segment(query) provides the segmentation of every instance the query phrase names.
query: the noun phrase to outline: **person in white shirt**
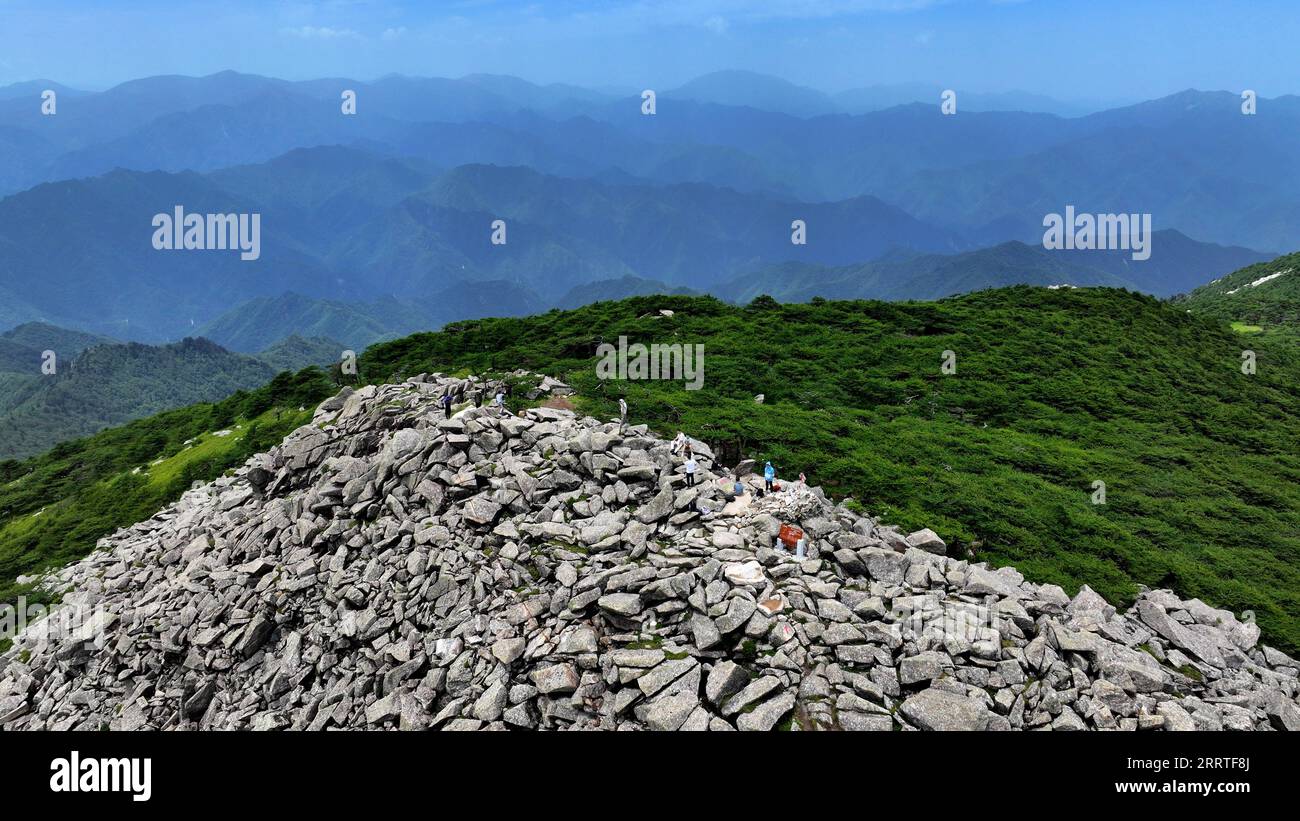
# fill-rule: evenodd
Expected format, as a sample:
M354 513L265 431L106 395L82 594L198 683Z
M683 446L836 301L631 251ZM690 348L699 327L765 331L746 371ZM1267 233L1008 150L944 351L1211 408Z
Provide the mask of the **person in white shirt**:
M695 474L698 466L696 461L693 456L688 456L685 465L686 485L689 487L695 485Z
M671 445L671 452L674 456L681 451L683 447L688 442L687 438L683 432L679 431L676 436Z
M500 416L507 415L504 402L504 392L499 390L495 397L494 403Z

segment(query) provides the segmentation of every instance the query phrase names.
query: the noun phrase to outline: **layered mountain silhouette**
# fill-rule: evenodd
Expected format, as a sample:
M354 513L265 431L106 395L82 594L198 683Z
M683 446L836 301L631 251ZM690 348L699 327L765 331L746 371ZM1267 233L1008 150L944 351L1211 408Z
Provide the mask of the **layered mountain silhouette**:
M1161 252L1144 261L1132 261L1129 251L1052 251L1015 241L988 248L948 255L898 251L866 264L836 267L789 262L748 273L714 289L717 294L733 301L745 302L765 293L782 301L806 301L815 297L831 299L936 299L960 293L1017 284L1084 287L1089 286L1120 287L1164 297L1179 293L1234 265L1271 258L1244 248L1218 246L1197 242L1174 230L1154 232L1152 243Z
M237 391L260 387L282 371L296 371L309 365L327 366L338 361L343 345L323 337L305 338L293 335L276 341L252 356L233 352L206 338L187 338L177 343L155 346L118 341L42 323L29 323L0 335L0 460L32 456L64 441L163 410L196 402L220 400Z
M40 320L119 338L158 343L201 332L240 351L258 351L289 334L330 337L359 350L376 340L474 316L524 314L554 306L580 304L587 285L630 278L658 282L653 291L689 289L738 299L757 290L796 299L819 295L921 298L1020 282L1119 285L1160 295L1181 292L1222 273L1269 257L1245 248L1213 246L1169 230L1157 232L1151 259L1136 263L1122 252L1047 252L1032 247L979 249L960 232L920 220L874 196L819 202L701 183L652 184L636 179L561 177L526 167L473 164L442 170L424 159L391 157L360 147L325 146L293 150L264 164L235 166L209 173L116 170L96 177L43 184L0 201L0 292L17 295L6 307L8 324ZM156 250L151 219L180 205L189 213L258 213L262 227L259 259L245 262L236 250ZM788 263L816 273L806 289L780 271ZM266 303L289 292L300 302L259 316ZM505 244L493 244L493 225L503 221ZM802 224L805 244L794 243L796 221Z
M620 95L568 86L541 86L511 77L476 75L455 79L390 76L369 83L345 78L294 82L224 71L207 77L150 77L91 94L66 93L56 116L41 116L36 83L0 92L0 193L13 193L47 181L102 174L119 167L137 170L202 171L269 160L299 147L358 144L390 157L415 157L443 168L472 163L522 165L560 176L639 177L650 184L702 182L817 201L872 195L925 221L971 232L978 245L1029 237L1042 215L1071 203L1086 210L1153 213L1158 227L1176 229L1201 240L1278 250L1292 246L1300 226L1299 165L1291 146L1300 117L1300 97L1261 99L1255 116L1242 115L1237 93L1187 90L1169 97L1075 117L1058 116L1061 107L1031 95L981 95L958 90L957 114L944 116L932 88L882 96L867 89L832 95L747 71L704 76L675 89L659 89L655 116L642 115L639 90ZM340 113L342 90L357 92L357 115Z

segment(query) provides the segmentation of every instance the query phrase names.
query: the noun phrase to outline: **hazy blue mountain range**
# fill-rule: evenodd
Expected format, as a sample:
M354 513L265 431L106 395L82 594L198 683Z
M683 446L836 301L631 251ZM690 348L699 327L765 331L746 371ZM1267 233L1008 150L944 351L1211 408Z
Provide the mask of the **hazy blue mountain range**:
M723 70L704 75L668 91L663 95L669 100L683 99L733 106L743 106L801 117L809 117L842 112L830 94L795 84L779 78L750 71L736 70Z
M957 116L943 116L934 101L873 110L868 95L832 94L747 72L719 72L659 93L655 116L642 115L640 95L535 84L509 77L326 79L297 82L225 72L205 77L150 77L93 93L61 88L57 115L40 115L38 82L0 92L0 198L0 329L36 320L115 338L157 343L202 333L235 350L255 353L291 334L332 339L352 349L459 318L523 314L592 299L688 289L738 299L766 291L791 299L838 295L925 298L1016 283L1118 285L1167 297L1300 244L1300 162L1293 147L1300 120L1300 97L1261 100L1257 116L1242 116L1235 93L1194 91L1072 118L1034 111L986 111L960 90ZM1157 235L1151 260L1136 262L1123 252L1042 252L1042 217L1068 205L1084 211L1150 212ZM245 263L236 252L154 250L151 219L180 204L190 213L258 213L262 221L260 259ZM343 88L357 91L357 116L338 111ZM789 242L795 219L807 224L807 245ZM507 222L507 244L488 241L497 219Z
M488 281L479 283L455 283L427 297L400 299L388 296L368 301L344 301L313 298L289 291L272 297L258 297L233 307L202 327L201 334L235 351L250 352L266 351L286 328L295 334L341 341L333 356L336 360L343 349L360 352L373 343L423 330L435 329L450 321L489 316L517 316L540 312L548 306L534 293L513 283L501 281Z
M1009 233L1025 239L1041 234L1041 215L1073 204L1091 212L1150 211L1157 228L1175 228L1197 239L1243 245L1263 250L1295 247L1300 236L1300 205L1293 194L1300 172L1300 159L1294 135L1300 127L1300 97L1288 96L1260 104L1265 114L1241 115L1239 97L1227 92L1206 93L1189 91L1160 100L1091 115L1078 121L1090 125L1092 133L1073 141L1036 150L1010 162L991 160L967 166L957 175L926 169L899 188L892 200L917 217L958 227L977 240Z
M703 289L732 272L763 260L798 259L838 265L872 258L897 244L931 251L967 248L961 236L919 221L871 196L833 203L803 203L700 184L663 186L609 185L594 180L554 177L523 168L475 165L457 168L440 177L426 192L406 200L362 226L329 261L337 269L355 270L393 294L428 291L430 274L446 269L460 279L499 278L521 281L548 298L558 297L580 283L630 274ZM509 231L506 246L490 245L488 228L494 219L506 220ZM806 245L791 244L791 225L796 218L806 221L809 239Z
M1187 282L1202 282L1233 266L1270 259L1268 255L1244 249L1200 244L1174 231L1161 231L1154 234L1153 245L1161 250L1144 262L1133 262L1125 251L1054 251L1016 241L952 255L928 254L900 251L864 264L838 267L785 263L748 273L718 287L714 293L735 302L746 302L763 293L785 302L801 302L817 297L836 299L928 300L1015 283L1045 286L1090 286L1121 287L1167 297L1187 289Z
M215 171L207 177L224 190L257 203L279 219L294 226L301 239L327 243L373 216L377 210L391 206L428 186L442 169L414 158L392 158L369 152L337 146L321 146L293 150L264 164L242 165Z
M617 279L601 280L587 283L577 286L559 299L555 306L566 310L601 301L619 300L634 296L644 296L658 294L685 295L696 295L700 292L681 286L671 286L659 281L630 276Z
M962 90L958 98L960 108L969 111L1015 111L1047 113L1065 117L1077 117L1121 105L1097 100L1062 100L1044 95L1020 91L982 93ZM938 85L922 83L902 83L896 84L868 86L844 90L831 96L841 112L853 114L875 111L916 102L931 103L939 99L945 88Z
M191 338L161 346L125 343L40 323L29 323L0 335L0 460L29 456L47 450L52 445L160 411L197 402L221 399L238 390L259 387L283 370L296 371L308 365L330 366L338 361L344 346L330 339L290 336L251 356L232 352L204 338ZM54 351L55 373L42 372L43 351Z
M837 203L803 203L700 184L666 186L624 185L546 175L521 167L463 166L434 177L429 170L349 149L327 147L297 151L255 169L236 168L212 174L116 171L98 177L43 184L0 201L0 290L23 294L30 314L9 321L48 319L124 339L162 341L193 333L239 303L290 291L319 299L366 301L389 296L408 301L433 300L447 320L449 307L479 304L491 314L508 294L473 284L501 280L529 293L514 298L520 312L545 307L584 282L635 275L679 285L710 284L759 263L791 258L839 265L872 258L897 243L926 250L951 250L966 247L959 235L922 223L870 196ZM170 213L177 203L191 213L260 213L261 258L244 262L237 251L156 250L152 244L154 214ZM806 220L809 240L806 246L791 245L791 222ZM507 244L491 244L492 223L499 218L507 222ZM316 335L312 328L269 328L267 343L292 332ZM340 212L353 213L359 221L330 221Z
M837 267L803 262L786 262L760 267L708 288L708 293L743 304L764 293L784 302L801 302L815 298L907 300L931 299L1015 283L1045 286L1115 286L1167 296L1180 292L1184 279L1198 276L1201 283L1221 271L1268 258L1251 250L1198 243L1172 231L1157 232L1154 242L1163 251L1144 263L1134 263L1125 252L1046 251L1040 246L1013 241L994 247L947 255L896 249L869 263ZM421 329L436 328L448 321L493 316L523 316L550 306L565 309L601 301L653 294L693 294L694 290L644 278L628 276L582 284L550 304L530 291L501 282L455 284L439 298L412 300L383 299L372 302L346 302L314 299L295 294L251 300L234 308L202 329L203 334L235 350L259 350L279 327L306 334L321 333L349 341L352 350Z
M801 117L809 117L835 113L858 114L914 103L936 103L945 89L938 85L919 83L876 85L849 89L832 94L752 71L724 70L704 75L669 91L666 96L733 106L746 106ZM1018 91L984 93L962 90L959 96L960 107L969 111L1015 111L1047 113L1063 116L1079 116L1106 108L1106 104L1096 101L1062 101L1047 96Z
M628 297L655 294L694 295L695 290L629 275L619 279L601 280L578 285L551 304L532 291L509 282L456 283L429 298L401 300L391 297L351 302L317 299L290 292L273 297L259 297L236 306L201 328L201 334L232 350L249 352L263 350L280 328L288 327L298 334L321 334L333 339L347 340L337 349L360 352L375 343L425 330L436 329L451 321L495 316L523 316L542 312L551 307L565 308Z
M37 79L0 86L0 101L25 98L30 99L34 97L39 100L42 93L47 90L54 90L57 95L71 99L85 96L91 93L83 90L72 88L50 80L42 79Z
M191 213L257 212L261 205L223 191L205 177L192 173L135 172L119 170L100 177L45 184L0 201L0 290L19 294L36 313L23 319L57 322L121 339L160 341L182 337L223 307L237 303L239 296L266 293L268 278L275 280L274 291L324 289L330 279L328 271L312 254L313 249L268 216L261 233L261 256L256 262L242 262L238 251L158 251L152 246L154 214L171 212L178 203Z
M632 277L701 292L733 293L723 283L783 262L851 269L893 253L887 264L891 298L915 298L1020 282L1072 281L1057 268L1100 269L1112 277L1083 276L1078 284L1120 284L1161 295L1176 293L1222 273L1266 258L1248 249L1214 247L1169 231L1159 233L1148 261L1133 262L1122 252L1054 252L1026 271L981 254L938 265L933 256L977 251L961 234L920 220L872 196L815 203L697 183L661 185L554 176L524 167L466 165L440 172L419 160L397 160L357 148L331 146L295 150L262 165L233 167L208 174L118 171L91 178L44 184L0 200L0 291L24 296L9 323L41 320L118 338L156 343L200 333L237 350L255 352L290 334L330 337L358 350L376 340L469 317L524 314L567 303L589 283ZM151 219L180 203L191 213L259 213L261 220L260 259L244 262L236 250L155 250ZM287 291L313 301L309 310L254 302L282 297ZM792 222L805 221L807 244L791 244ZM506 244L492 244L492 223L506 222ZM903 284L924 273L934 282L913 288Z
M1300 162L1292 149L1300 115L1300 97L1261 98L1256 116L1242 115L1237 93L1189 91L1156 100L1069 118L1042 111L984 111L980 96L958 90L958 114L945 117L929 96L874 111L870 101L849 105L854 93L828 94L748 72L721 72L659 93L656 116L643 116L639 97L483 75L452 79L389 76L369 83L340 78L296 82L227 72L203 77L154 77L128 82L102 92L65 96L56 116L41 116L34 85L0 99L0 193L14 193L42 182L102 174L119 167L137 170L200 171L265 162L300 147L355 144L381 155L444 169L471 163L528 166L546 174L613 180L635 176L652 185L700 182L815 202L874 196L926 222L961 232L978 246L1031 237L1043 214L1071 204L1088 211L1151 212L1158 228L1175 228L1197 239L1270 250L1291 247L1300 229ZM357 115L340 113L340 92L346 88L357 92Z

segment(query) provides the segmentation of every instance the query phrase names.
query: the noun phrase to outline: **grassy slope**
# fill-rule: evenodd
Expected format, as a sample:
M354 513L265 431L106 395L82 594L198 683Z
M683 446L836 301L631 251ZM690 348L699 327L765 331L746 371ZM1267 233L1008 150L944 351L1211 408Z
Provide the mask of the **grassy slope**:
M217 401L240 389L251 389L266 384L277 372L298 370L311 365L327 367L337 362L345 346L328 339L288 336L258 355L231 353L204 338L157 346L115 343L95 346L75 356L60 359L58 375L41 376L39 353L31 350L24 372L6 372L0 362L0 459L31 457L69 439L87 436L114 425L202 401ZM76 333L50 329L68 336Z
M1166 586L1235 610L1254 608L1270 641L1294 652L1300 644L1300 403L1300 363L1291 347L1261 350L1259 374L1239 373L1240 338L1226 327L1142 296L1105 290L1057 291L1022 287L973 294L936 303L821 303L781 306L764 299L739 309L709 298L644 297L529 318L479 320L373 347L362 359L363 379L378 381L434 370L463 372L525 368L562 375L579 387L585 411L612 416L617 396L626 391L634 417L668 433L681 428L710 441L730 459L742 454L771 458L783 473L799 472L904 527L934 526L949 541L997 564L1014 564L1032 578L1075 588L1085 581L1119 603L1131 597L1138 583ZM157 494L93 490L117 482L148 482L130 469L181 452L185 439L333 392L318 373L217 405L196 406L110 430L28 462L0 464L0 525L70 496L61 517L0 530L0 595L11 598L13 575L81 555L105 532L149 515L196 479L208 479L272 442L295 423L293 413L239 440L238 446L180 472ZM594 377L594 346L623 333L638 341L706 344L705 390L687 393L679 383L602 383ZM947 348L958 353L957 375L940 375L940 355ZM1107 482L1108 504L1096 507L1089 502L1094 479ZM670 319L655 315L659 307L677 311Z
M195 480L208 480L278 442L289 432L309 419L312 406L335 391L329 380L317 369L307 369L296 375L282 374L263 387L251 392L238 392L220 403L200 404L166 412L60 445L44 455L22 462L0 462L0 603L31 592L16 585L16 576L65 563L87 553L101 536L145 518L180 496ZM233 434L220 438L210 433L229 428Z
M1300 339L1300 252L1244 268L1196 289L1175 301L1178 306L1195 314L1231 323L1242 333L1257 334L1268 340ZM1274 275L1274 279L1252 286L1255 281Z
M57 375L31 377L18 390L0 396L0 459L28 457L46 451L56 443L83 436L148 415L202 401L214 401L241 389L250 389L266 383L277 372L272 366L252 357L231 353L208 341L189 339L168 345L115 344L91 347L76 357L61 361Z

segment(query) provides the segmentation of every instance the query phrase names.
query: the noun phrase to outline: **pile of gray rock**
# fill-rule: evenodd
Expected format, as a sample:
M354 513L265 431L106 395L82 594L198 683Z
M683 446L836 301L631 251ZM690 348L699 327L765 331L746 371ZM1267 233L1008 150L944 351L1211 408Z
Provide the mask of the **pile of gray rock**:
M798 482L759 499L755 483L740 497L705 445L694 442L699 481L687 487L681 454L646 430L542 406L511 417L471 406L444 420L435 400L465 382L436 374L342 393L320 405L312 422L228 476L186 493L176 505L102 540L97 552L43 578L42 584L64 593L60 610L24 631L0 661L0 729L311 729L994 730L999 729L1262 730L1300 727L1296 661L1260 643L1250 620L1160 591L1148 591L1123 615L1086 586L1073 599L1057 586L1028 583L1012 568L993 569L945 555L945 543L930 530L902 535ZM783 523L803 529L805 548L800 558L777 538ZM545 392L565 393L568 386L550 379Z

